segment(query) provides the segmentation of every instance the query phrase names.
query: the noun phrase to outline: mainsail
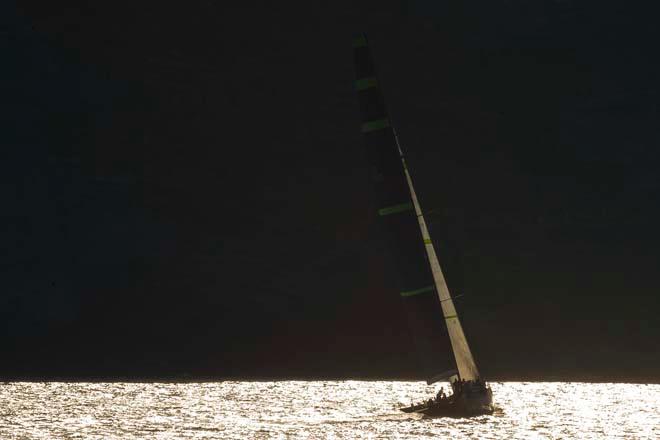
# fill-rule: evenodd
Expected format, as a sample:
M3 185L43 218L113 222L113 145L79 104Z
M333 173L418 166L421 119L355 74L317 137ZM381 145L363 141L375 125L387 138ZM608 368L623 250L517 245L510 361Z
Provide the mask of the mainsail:
M479 378L479 373L468 345L435 251L413 184L403 153L387 113L368 43L365 35L361 35L354 40L356 75L355 87L357 91L362 118L362 126L367 154L373 165L375 191L380 204L378 213L387 231L399 275L400 295L407 302L413 300L424 307L431 301L437 306L438 301L442 311L442 315L450 340L457 370L461 379L472 380ZM430 340L424 332L415 336L418 345L428 346ZM426 252L422 252L422 242Z

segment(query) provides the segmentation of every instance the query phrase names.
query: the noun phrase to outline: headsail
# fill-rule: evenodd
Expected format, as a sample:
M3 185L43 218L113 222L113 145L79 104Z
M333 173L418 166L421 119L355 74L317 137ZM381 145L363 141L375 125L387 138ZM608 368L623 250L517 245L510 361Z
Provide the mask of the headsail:
M355 41L356 86L363 120L362 126L368 155L374 165L374 181L380 208L379 215L385 225L395 254L394 258L400 274L400 293L404 300L423 298L427 301L434 291L438 294L431 297L435 304L439 303L452 347L457 369L462 379L471 380L478 378L479 374L458 318L423 216L402 151L390 122L376 76L374 65L365 35L360 35ZM414 239L410 239L413 230L419 231ZM421 250L423 242L427 258Z

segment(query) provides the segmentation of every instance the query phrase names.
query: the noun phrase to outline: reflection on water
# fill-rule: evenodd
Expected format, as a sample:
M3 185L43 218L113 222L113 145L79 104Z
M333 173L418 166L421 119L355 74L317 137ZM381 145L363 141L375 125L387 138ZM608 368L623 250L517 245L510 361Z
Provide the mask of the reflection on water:
M419 382L367 381L327 381L239 382L230 381L211 383L0 383L0 439L49 439L56 438L115 439L170 438L201 439L310 438L314 439L471 438L489 439L588 438L660 439L660 385L557 383L492 383L495 403L500 407L494 415L468 419L426 419L397 411L396 407L434 395L434 389Z

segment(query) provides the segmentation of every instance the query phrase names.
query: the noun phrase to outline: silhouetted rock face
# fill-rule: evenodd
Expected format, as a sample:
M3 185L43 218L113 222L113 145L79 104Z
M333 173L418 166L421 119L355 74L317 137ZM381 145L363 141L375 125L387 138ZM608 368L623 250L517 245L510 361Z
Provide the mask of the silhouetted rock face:
M369 31L385 95L409 161L451 289L458 295L465 330L484 373L504 377L584 374L657 376L658 354L654 352L658 248L657 219L657 60L653 56L657 30L648 11L580 2L512 2L496 11L489 2L453 3L399 2L241 5L96 2L67 6L25 1L20 12L5 2L1 15L7 28L3 121L2 194L0 336L4 348L2 375L175 375L180 373L274 375L414 375L418 369L381 240L373 226L373 203L352 81L351 36L356 29Z

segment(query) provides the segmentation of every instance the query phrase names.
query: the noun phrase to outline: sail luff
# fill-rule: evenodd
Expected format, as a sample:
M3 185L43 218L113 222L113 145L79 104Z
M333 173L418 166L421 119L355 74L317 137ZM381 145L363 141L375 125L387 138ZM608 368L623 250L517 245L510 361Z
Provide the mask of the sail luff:
M393 130L411 197L425 247L442 310L460 377L465 380L474 380L480 377L478 370L463 330L436 253L424 218L404 156L395 130Z

